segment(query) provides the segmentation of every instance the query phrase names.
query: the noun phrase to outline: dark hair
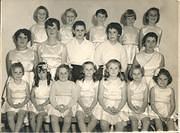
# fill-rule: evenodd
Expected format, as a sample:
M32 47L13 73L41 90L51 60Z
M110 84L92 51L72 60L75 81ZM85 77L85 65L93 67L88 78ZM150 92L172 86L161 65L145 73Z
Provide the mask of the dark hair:
M20 34L23 33L26 37L27 35L28 41L28 43L31 39L31 31L25 28L21 29L20 29L15 32L13 36L13 40L15 44L17 43L17 39Z
M97 17L98 13L101 14L105 15L106 19L108 16L107 11L104 9L98 9L95 14Z
M144 69L145 68L141 67L141 65L137 64L138 65L133 65L130 70L128 74L128 77L131 82L133 79L133 75L132 77L133 72L135 69L139 69L141 72L143 77L144 75Z
M37 23L38 20L37 15L39 10L41 9L45 10L46 14L46 20L49 16L49 13L47 8L44 6L41 6L37 7L33 14L33 18Z
M24 74L24 68L21 62L19 62L11 64L10 68L9 75L12 76L12 74L15 68L21 68L22 70L23 76Z
M107 80L109 77L110 76L108 70L110 64L113 63L118 65L119 66L119 70L121 70L121 64L118 60L114 59L109 60L106 64L106 67L104 73L104 80ZM117 76L118 77L123 81L125 80L124 74L121 72L119 72Z
M71 12L74 13L75 17L75 19L78 15L75 9L73 8L70 8L66 9L62 15L61 19L64 25L65 23L66 25L65 18L67 14L67 12Z
M168 79L168 84L166 85L169 85L172 81L173 80L171 75L168 70L164 68L160 68L160 70L158 74L157 75L156 77L154 74L153 79L158 85L157 81L159 76L162 75L166 75Z
M43 66L48 65L44 62L39 62L35 69L34 76L34 80L35 84L33 84L37 87L39 87L39 80L40 80L39 76L38 72L39 74L39 69L42 70L46 70L47 72L47 85L50 85L50 83L52 79L51 80L51 76L50 72L47 71L47 68L43 68Z
M132 17L132 15L135 19L136 21L136 15L135 11L131 9L127 9L122 15L120 20L121 24L126 25L127 25L127 20L126 22L127 17Z
M73 28L74 31L76 27L76 26L81 25L79 26L84 26L85 30L86 29L86 25L84 21L80 20L79 20L74 23L72 28Z
M54 77L55 81L59 80L59 71L61 68L65 68L67 70L68 74L68 80L71 80L71 68L68 66L70 65L62 64L61 65L57 67L55 75L55 79Z
M53 26L55 23L58 29L59 31L60 29L60 24L59 20L58 20L54 18L48 18L50 19L46 20L45 24L45 28L46 30L48 26Z
M116 29L117 30L119 35L121 36L122 32L122 28L120 24L115 22L111 22L110 25L109 23L106 29L106 34L108 35L109 28L110 29Z
M153 32L150 32L148 33L143 37L142 42L143 46L145 46L146 39L149 37L152 37L156 39L156 44L157 42L158 37L157 34Z
M148 16L150 11L155 10L157 13L158 17L156 23L158 23L160 18L160 13L158 8L154 7L153 7L149 9L145 12L145 13L143 17L143 23L144 25L148 25L149 23L149 21Z
M91 61L87 61L83 63L82 68L83 68L81 74L80 79L84 81L85 77L84 71L85 65L90 64L92 65L95 71L93 74L93 78L92 76L94 82L98 80L97 75L97 69L96 65L92 62Z

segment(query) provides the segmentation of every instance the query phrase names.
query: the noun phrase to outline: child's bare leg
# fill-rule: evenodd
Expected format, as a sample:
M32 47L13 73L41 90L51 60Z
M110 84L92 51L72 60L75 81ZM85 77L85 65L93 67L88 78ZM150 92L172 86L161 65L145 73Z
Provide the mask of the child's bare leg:
M46 117L47 113L43 112L42 112L38 114L37 119L36 132L40 132L40 131L42 127L43 119L45 115Z
M171 118L169 121L168 119L167 125L168 131L175 131L175 127L174 122Z
M89 131L87 132L92 132L95 127L96 127L97 121L94 115L92 113L91 118L91 120L88 124L87 130Z
M127 124L127 122L123 121L116 123L115 128L116 131L121 131L121 133L124 129L124 128Z
M146 117L142 119L142 131L148 131L150 123L150 118Z
M15 128L15 119L16 113L12 111L8 112L7 113L7 117L9 125L9 126L12 132L14 132Z
M101 128L103 132L109 132L110 131L109 124L110 126L109 122L105 121L106 120L101 120L100 123Z
M85 114L81 111L77 111L76 115L77 117L79 127L81 132L87 132L87 128L84 120L85 118Z
M34 112L30 112L30 117L29 115L30 121L30 125L33 133L34 131L35 133L36 125L36 114Z
M156 118L155 121L156 130L159 131L163 131L163 128L161 120Z
M58 116L52 115L51 116L51 121L53 132L60 132L59 118Z
M15 132L19 132L24 121L24 118L26 114L26 111L22 110L20 110L17 115L18 115L17 118L16 126L15 127Z
M129 118L131 122L132 130L133 131L138 131L138 121L135 117L131 116Z
M69 129L71 125L72 115L72 111L70 111L64 118L64 124L63 122L62 132L68 132Z

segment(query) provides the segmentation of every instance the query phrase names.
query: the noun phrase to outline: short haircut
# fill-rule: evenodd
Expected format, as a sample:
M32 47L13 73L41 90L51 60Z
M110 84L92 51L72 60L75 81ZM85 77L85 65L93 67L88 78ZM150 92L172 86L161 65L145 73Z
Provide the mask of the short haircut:
M49 16L49 12L48 9L44 6L40 6L38 7L37 7L33 14L33 18L37 23L38 20L37 15L39 10L42 9L46 12L46 20Z
M80 20L79 20L74 23L72 28L73 28L74 31L76 27L79 26L84 26L85 30L86 29L86 25L84 21Z
M156 39L156 43L158 38L158 37L156 33L152 32L147 33L143 38L142 41L143 46L145 46L146 39L149 37L152 37Z
M43 62L39 62L35 69L34 76L34 83L35 81L34 85L37 87L39 87L39 79L40 81L39 74L39 69L44 70L46 70L47 72L47 78L46 76L47 80L47 85L50 85L50 83L52 79L51 80L51 75L49 71L48 73L47 68L42 68L46 65L47 67L47 63Z
M133 65L130 70L128 74L128 77L131 82L133 79L133 75L132 77L133 72L135 69L139 69L141 72L143 77L144 75L144 69L145 68L141 67L141 65L137 64L138 65Z
M136 21L136 15L135 11L131 9L127 9L122 15L120 20L121 24L126 25L127 25L126 19L128 18L126 17L132 17L133 16Z
M10 69L9 75L12 76L12 74L16 67L17 68L21 68L22 70L23 76L24 74L24 68L21 62L19 62L11 64Z
M23 33L26 37L27 35L28 41L28 43L31 39L31 31L25 28L21 29L20 29L15 32L13 36L13 40L15 44L17 43L17 39L20 34Z
M57 67L54 80L56 81L59 80L59 71L61 68L65 68L67 70L68 74L68 80L71 80L71 76L72 78L71 73L71 68L68 66L70 65L62 64L61 65Z
M59 20L58 20L54 18L48 18L50 19L46 20L45 25L46 30L48 26L53 26L55 23L58 29L59 31L60 29L60 24Z
M121 36L122 32L122 28L120 24L115 22L111 22L110 25L109 23L106 29L106 33L108 34L109 29L116 29L117 30L119 35Z
M143 17L143 23L144 25L148 25L149 23L149 21L148 16L150 11L155 10L157 13L158 17L156 23L158 23L160 18L160 13L158 8L154 7L153 7L149 9L145 12L145 13Z
M157 75L156 77L154 74L153 79L158 85L157 81L159 76L162 75L166 75L168 79L168 84L166 85L169 85L172 81L173 80L171 75L168 70L164 68L160 68L160 70L158 74Z
M101 14L105 15L106 19L108 16L107 11L104 9L98 9L95 14L97 16L99 14Z

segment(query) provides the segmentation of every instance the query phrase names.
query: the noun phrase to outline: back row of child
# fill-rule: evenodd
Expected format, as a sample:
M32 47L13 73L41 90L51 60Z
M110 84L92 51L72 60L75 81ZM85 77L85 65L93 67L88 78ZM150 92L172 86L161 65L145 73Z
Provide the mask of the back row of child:
M96 63L99 66L98 73L101 76L97 79L102 79L104 65L111 59L116 59L121 63L122 67L121 71L126 72L132 65L140 64L145 69L144 75L148 83L148 87L151 88L155 83L151 84L153 75L155 70L164 66L164 58L162 54L158 52L157 48L154 48L159 45L162 32L162 30L155 25L159 20L159 10L156 8L150 8L147 12L145 16L147 25L139 31L134 27L134 23L136 19L136 15L133 10L129 9L124 13L121 20L125 26L123 28L123 35L122 32L122 28L120 24L113 22L108 25L106 29L104 23L108 16L106 10L102 9L97 10L95 17L96 19L96 26L90 29L89 36L90 41L86 40L85 36L86 32L86 24L82 21L78 21L74 22L77 15L76 11L71 8L66 10L64 15L62 17L65 21L65 25L60 29L60 24L58 20L54 18L48 18L48 11L45 7L41 6L36 9L34 15L34 19L38 23L31 27L31 32L26 29L21 29L17 31L14 35L14 41L16 45L16 49L9 52L7 56L7 68L8 74L12 64L15 62L22 62L25 72L23 78L29 83L30 91L32 86L33 80L33 69L37 64L37 63L42 61L47 63L47 67L52 76L55 77L55 74L58 67L61 64L67 63L71 65L72 69L72 80L75 81L80 79L80 72L82 69L82 64L87 61L91 61ZM29 49L27 46L32 38L32 49ZM142 40L142 43L139 45L138 40ZM139 32L142 39L138 39L139 37ZM142 52L137 53L140 49ZM123 46L118 42L122 42ZM127 74L125 74L125 78L127 78ZM105 125L108 123L104 123L101 125Z

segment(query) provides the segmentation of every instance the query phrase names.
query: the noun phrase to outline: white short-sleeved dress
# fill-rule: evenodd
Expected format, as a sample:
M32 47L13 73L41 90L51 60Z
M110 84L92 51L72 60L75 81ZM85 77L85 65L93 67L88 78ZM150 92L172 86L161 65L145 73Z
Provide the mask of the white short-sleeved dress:
M124 26L123 29L123 33L121 37L121 41L123 45L124 48L126 49L128 61L128 64L132 64L133 62L133 60L137 52L138 54L139 50L138 48L139 38L139 29L135 27L128 26Z
M79 81L81 80L77 81L76 83L80 88L80 98L82 99L83 103L86 107L90 107L93 101L95 96L97 95L99 82L98 81L94 82L93 80L88 80L90 81L86 80L82 81L84 80ZM79 104L77 104L77 111L83 111L83 110ZM95 106L92 112L95 117L97 117L95 116L100 114L96 114L95 110L96 106Z
M73 38L72 30L72 26L65 26L65 25L61 27L59 32L59 36L61 43L66 44L70 42Z
M110 106L108 107L113 107L117 108L120 102L121 102L122 96L122 89L125 88L126 88L126 84L123 80L122 82L118 77L116 80L111 80L103 81L104 90L103 99L104 102L107 107ZM126 111L128 111L126 105L125 105L118 114L114 115L110 114L103 110L103 108L101 108L101 119L99 120L104 120L108 122L113 125L117 124L116 123L124 121L128 121L129 120L128 116L128 112Z
M20 84L16 84L13 79L11 79L8 84L8 88L9 88L11 93L10 96L11 94L11 99L15 105L16 104L21 103L25 100L26 96L27 82L23 80L22 80ZM5 105L6 104L5 108L6 112L15 111L13 112L18 112L19 110L23 110L28 111L28 104L26 104L21 108L15 108L11 107L6 101Z

